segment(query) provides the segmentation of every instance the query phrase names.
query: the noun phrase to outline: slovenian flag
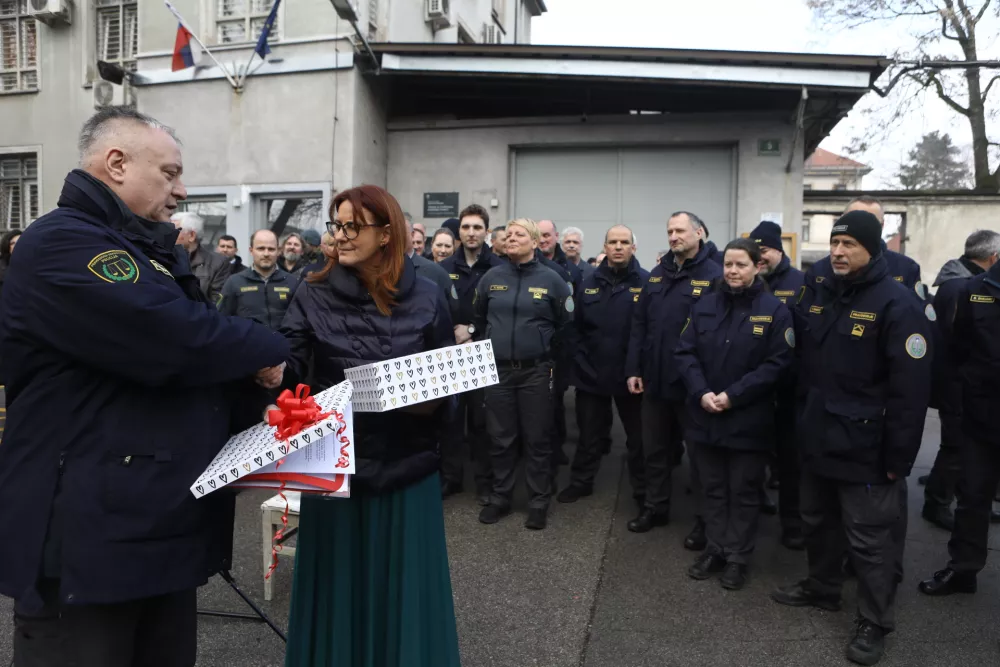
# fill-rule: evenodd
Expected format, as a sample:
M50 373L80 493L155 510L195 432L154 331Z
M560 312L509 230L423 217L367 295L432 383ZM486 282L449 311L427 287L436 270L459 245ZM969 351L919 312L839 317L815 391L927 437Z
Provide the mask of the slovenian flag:
M202 56L202 51L200 46L189 31L183 24L179 24L176 37L173 55L172 66L172 71L177 71L187 68L199 66Z

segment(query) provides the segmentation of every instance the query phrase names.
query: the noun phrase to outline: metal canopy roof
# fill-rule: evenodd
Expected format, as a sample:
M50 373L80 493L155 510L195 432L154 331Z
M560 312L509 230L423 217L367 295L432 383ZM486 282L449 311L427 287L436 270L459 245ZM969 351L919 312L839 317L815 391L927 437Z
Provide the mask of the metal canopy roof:
M809 94L804 116L807 155L867 91L888 63L883 57L692 50L538 46L528 45L394 44L371 45L381 62L380 78L391 88L390 119L456 119L464 120L530 117L624 115L637 111L666 113L785 112L791 121L805 88Z

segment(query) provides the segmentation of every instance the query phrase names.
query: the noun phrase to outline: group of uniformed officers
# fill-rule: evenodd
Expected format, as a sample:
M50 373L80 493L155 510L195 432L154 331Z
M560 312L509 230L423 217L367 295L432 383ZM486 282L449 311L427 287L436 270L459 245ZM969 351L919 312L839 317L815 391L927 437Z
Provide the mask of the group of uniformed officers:
M696 521L683 546L701 552L687 573L700 581L720 573L721 586L736 591L746 584L769 465L778 484L783 546L808 552L809 578L773 592L772 599L780 604L839 610L842 584L849 575L858 579L857 621L845 655L858 664L875 664L882 657L884 635L892 631L907 524L906 481L919 449L932 387L943 382L931 366L948 368L949 424L941 464L957 498L949 567L919 585L929 596L976 590L976 573L984 566L992 500L1000 472L1000 440L987 418L1000 368L1000 269L996 265L1000 234L976 231L967 244L963 280L948 287L937 311L914 261L888 249L882 239L884 212L878 200L866 196L853 201L831 230L831 254L804 273L791 266L778 224L766 221L719 253L699 216L682 210L666 223L670 249L649 272L638 265L634 233L625 226L614 226L605 234L602 263L583 277L539 251L545 233L531 219L509 221L501 257L483 242L489 230L489 213L475 205L460 214L462 248L443 263L456 289L456 337L492 340L501 383L465 396L449 428L459 436L445 439L442 490L446 497L462 491L462 460L472 455L482 523L493 524L509 514L520 453L530 500L525 527L544 529L562 451L552 424L561 398L559 370L572 378L580 437L566 485L556 501L569 504L591 494L603 454L609 452L613 405L625 429L628 473L638 513L627 529L638 534L670 522L672 470L688 451Z

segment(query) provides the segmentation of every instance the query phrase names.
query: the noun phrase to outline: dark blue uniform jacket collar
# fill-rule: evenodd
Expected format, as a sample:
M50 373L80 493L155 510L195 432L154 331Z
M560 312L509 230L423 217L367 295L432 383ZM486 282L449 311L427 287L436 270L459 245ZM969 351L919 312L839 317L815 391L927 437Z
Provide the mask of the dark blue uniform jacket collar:
M489 246L484 243L480 250L479 254L473 266L469 266L466 260L464 246L459 246L454 255L455 259L454 262L456 267L471 269L477 266L481 265L485 268L490 267L490 261L493 253Z
M740 289L735 289L728 284L723 278L718 278L718 290L727 304L731 304L735 302L751 302L759 296L765 289L765 283L758 275L751 285Z
M333 292L348 301L356 303L369 303L373 301L369 291L355 271L337 263L330 271L327 282ZM398 302L406 299L415 286L417 276L412 261L406 257L403 266L403 272L396 286L396 291L393 296L394 300Z
M661 258L660 264L664 271L669 275L677 274L685 270L689 270L709 259L710 253L710 249L704 242L700 242L699 250L695 257L684 262L682 266L678 267L674 260L674 254L672 250Z
M198 281L191 272L189 259L185 250L175 244L179 232L172 224L150 221L134 214L106 185L83 170L76 169L68 173L57 206L78 210L93 220L105 225L119 234L142 251L147 258L155 260L167 268L190 299L207 303L207 298L201 291Z
M614 283L616 278L625 279L639 276L639 264L634 255L627 266L620 271L616 272L610 265L607 258L604 259L595 272L595 278L600 281L610 284Z
M882 279L890 272L884 254L880 254L869 263L858 275L851 277L833 277L832 287L837 296L849 296Z
M787 255L783 254L782 260L779 263L775 270L766 277L767 283L772 283L788 272L790 268L790 261Z
M1000 261L991 267L987 273L985 281L995 287L1000 288Z

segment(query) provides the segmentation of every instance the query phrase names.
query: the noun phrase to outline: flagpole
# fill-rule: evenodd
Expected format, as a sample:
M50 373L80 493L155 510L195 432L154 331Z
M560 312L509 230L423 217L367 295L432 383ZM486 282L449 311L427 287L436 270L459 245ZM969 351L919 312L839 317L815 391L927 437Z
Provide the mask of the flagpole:
M240 74L240 78L238 81L238 85L237 90L240 91L248 76L250 66L254 59L254 57L257 53L256 49L250 53L250 57L246 65L244 70Z
M235 79L215 56L189 27L186 22L169 0L163 0L167 8L187 31L191 37L219 68L233 87L237 90L238 86Z

